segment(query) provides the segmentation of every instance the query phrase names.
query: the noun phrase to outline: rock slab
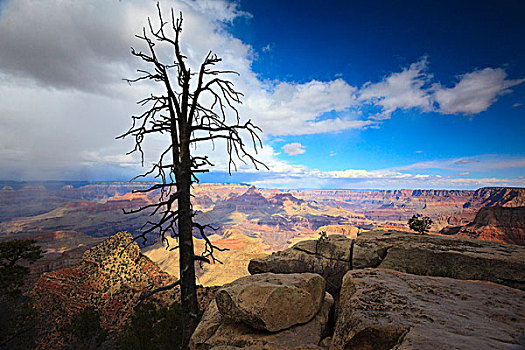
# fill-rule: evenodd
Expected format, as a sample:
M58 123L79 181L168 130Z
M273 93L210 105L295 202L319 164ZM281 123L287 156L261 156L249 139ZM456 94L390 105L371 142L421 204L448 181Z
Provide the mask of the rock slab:
M295 274L283 274L266 273L244 277L222 287L216 295L217 306L220 314L234 322L244 323L256 329L272 332L276 332L298 324L302 324L311 320L318 312L321 307L325 294L325 281L320 275L311 273Z
M321 307L313 319L305 324L296 325L282 331L273 333L255 329L243 323L233 321L225 318L219 311L215 300L209 305L204 314L190 341L190 349L194 350L213 349L248 349L281 350L321 349L318 345L327 334L330 311L334 303L332 296L328 293L325 293Z
M303 273L308 272L320 274L327 281L327 291L333 295L338 293L342 278L347 271L351 269L351 262L352 240L343 235L328 235L328 239L324 241L312 240L302 241L283 251L277 252L264 258L252 259L248 265L248 269L251 274L258 274L268 272L287 274L290 273Z
M380 269L365 269L348 272L344 277L342 285L335 330L330 350L355 349L440 349L446 350L453 349L518 349L525 346L525 292L489 282L456 280L442 277L419 276L392 270Z
M440 276L468 280L485 280L525 290L525 247L509 244L505 244L468 239L460 239L448 237L429 235L421 235L391 231L387 232L374 231L361 234L355 242L353 248L352 264L354 269L373 267L386 268L419 275Z

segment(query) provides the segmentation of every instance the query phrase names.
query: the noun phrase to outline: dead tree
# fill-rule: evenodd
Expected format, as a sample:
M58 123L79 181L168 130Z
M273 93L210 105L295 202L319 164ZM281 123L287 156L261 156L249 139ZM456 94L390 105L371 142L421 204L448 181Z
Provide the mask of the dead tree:
M228 170L237 170L237 162L250 163L257 169L265 165L249 153L253 146L255 154L262 143L258 133L262 130L249 120L242 124L237 107L243 94L234 89L234 84L223 76L238 73L234 71L216 69L215 65L222 60L210 51L196 72L191 71L181 50L179 42L182 29L182 13L177 17L171 12L171 21L164 22L159 4L157 4L159 24L154 26L148 17L148 28L143 28L142 34L135 36L147 45L145 52L132 48L131 53L149 65L149 70L138 69L139 77L127 81L133 83L144 80L152 81L161 85L163 94L152 94L137 103L148 108L142 114L132 117L132 127L117 138L134 137L135 148L128 153L139 152L144 166L143 140L148 136L161 133L169 138L169 144L149 170L137 177L155 176L160 182L140 192L158 191L159 201L128 212L150 211L151 219L145 223L139 236L145 238L148 233L158 232L165 243L168 235L178 238L178 245L170 249L179 249L180 280L172 285L180 284L183 322L183 348L187 347L190 338L198 322L197 316L198 310L195 277L195 261L217 262L213 252L220 249L212 244L206 235L207 225L200 225L193 220L195 214L190 200L193 183L198 182L197 174L209 171L208 167L213 165L207 156L195 156L191 154L198 144L220 140L225 142L229 159ZM165 64L160 59L156 45L168 45L172 51L171 61ZM193 233L205 241L205 250L199 255L194 254Z

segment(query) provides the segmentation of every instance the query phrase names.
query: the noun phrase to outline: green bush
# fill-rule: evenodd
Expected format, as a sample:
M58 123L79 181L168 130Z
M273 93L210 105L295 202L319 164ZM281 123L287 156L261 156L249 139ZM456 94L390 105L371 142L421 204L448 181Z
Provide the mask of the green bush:
M413 215L413 216L408 222L408 226L409 226L411 230L418 232L421 234L428 232L433 222L429 217L418 217L417 215Z
M30 271L27 267L18 265L21 261L25 261L31 264L42 257L43 251L39 246L35 245L36 241L34 240L24 240L16 239L14 240L0 242L0 293L4 294L9 293L16 293L23 284L24 278Z
M182 310L180 303L173 303L171 306L158 308L151 302L146 302L137 307L129 322L124 328L117 342L119 349L126 350L145 350L168 349L180 349L182 344L182 320L181 316Z
M26 240L16 239L14 240L4 241L0 242L0 349L29 349L34 347L34 342L37 336L40 321L37 315L31 306L28 297L22 294L21 288L24 284L24 280L29 273L29 269L25 266L20 265L22 262L31 264L42 257L43 250L35 244L36 240Z
M93 307L86 307L86 308L72 317L70 324L63 328L63 336L69 349L97 349L106 339L108 334L106 330L101 327L101 314Z

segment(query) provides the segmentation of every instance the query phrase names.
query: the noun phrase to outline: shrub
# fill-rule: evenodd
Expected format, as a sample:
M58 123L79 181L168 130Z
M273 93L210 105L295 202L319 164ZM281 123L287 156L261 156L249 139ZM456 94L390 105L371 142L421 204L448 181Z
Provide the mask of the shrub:
M421 234L428 232L433 222L429 217L420 217L416 215L412 215L414 216L408 221L408 225L411 230L418 232Z
M180 303L173 303L171 306L158 308L151 302L144 302L136 309L129 322L123 329L118 341L118 348L124 350L145 350L168 349L180 349L182 344L182 309Z
M106 339L108 334L106 330L102 328L100 323L101 319L101 314L93 307L86 307L85 309L73 316L69 325L65 326L62 330L64 339L67 343L67 347L71 349L97 349Z

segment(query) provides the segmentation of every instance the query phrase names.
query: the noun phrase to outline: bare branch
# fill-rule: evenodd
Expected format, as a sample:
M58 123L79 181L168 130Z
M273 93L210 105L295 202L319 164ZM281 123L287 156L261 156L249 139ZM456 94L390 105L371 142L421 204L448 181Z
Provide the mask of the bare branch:
M146 299L160 292L169 290L181 284L181 280L177 280L177 281L168 285L161 287L155 289L147 293L142 295L138 298L137 303L135 307L139 305Z

